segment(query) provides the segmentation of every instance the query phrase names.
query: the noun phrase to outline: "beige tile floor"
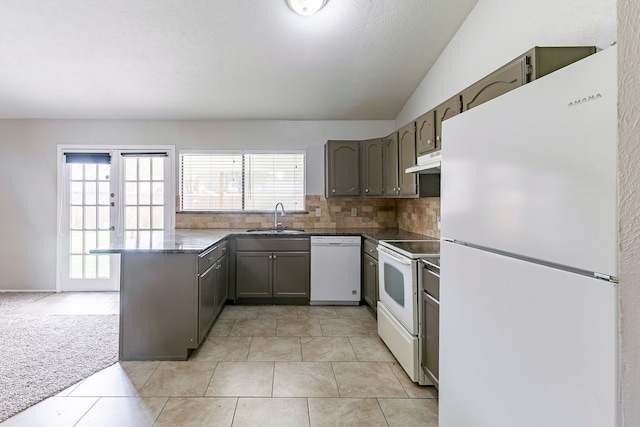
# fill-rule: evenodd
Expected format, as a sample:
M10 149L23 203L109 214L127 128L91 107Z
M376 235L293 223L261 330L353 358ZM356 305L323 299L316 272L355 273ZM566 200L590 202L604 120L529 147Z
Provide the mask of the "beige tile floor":
M267 306L226 306L201 348L186 362L120 362L1 423L2 427L25 426L380 426L437 426L437 391L432 387L421 387L411 382L377 334L375 319L367 307ZM94 305L96 310L110 310L118 294L97 295L57 294L38 301L40 310L74 312L75 302L85 306L77 312L84 312Z

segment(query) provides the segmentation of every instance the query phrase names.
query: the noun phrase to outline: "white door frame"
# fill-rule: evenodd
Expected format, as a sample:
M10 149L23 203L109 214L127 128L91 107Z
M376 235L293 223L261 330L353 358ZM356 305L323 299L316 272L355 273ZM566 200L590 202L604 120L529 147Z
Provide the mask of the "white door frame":
M173 229L175 225L175 199L176 177L175 173L176 167L175 146L165 145L72 145L62 144L57 146L57 243L56 266L56 292L62 292L63 273L65 269L63 264L68 261L68 239L69 227L68 220L64 218L68 201L63 198L65 181L64 173L66 165L65 153L75 152L88 153L92 152L101 153L109 153L115 161L111 162L111 177L112 187L117 186L116 192L118 200L116 206L118 218L123 218L124 212L124 172L121 166L120 153L125 152L146 152L163 151L168 153L168 162L169 166L165 171L165 216L164 221L165 229ZM117 285L114 290L119 290L120 270L120 254L113 255L111 273L115 275ZM124 221L120 220L114 224L115 228L114 233L116 239L122 239L124 235Z

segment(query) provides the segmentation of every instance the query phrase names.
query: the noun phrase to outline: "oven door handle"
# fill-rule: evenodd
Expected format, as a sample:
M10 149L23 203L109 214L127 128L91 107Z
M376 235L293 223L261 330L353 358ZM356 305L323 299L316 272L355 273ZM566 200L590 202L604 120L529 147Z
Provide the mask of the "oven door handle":
M380 252L392 258L398 262L405 265L410 265L412 264L412 260L403 256L397 254L391 250L384 248L386 247L378 246L377 248L379 252Z

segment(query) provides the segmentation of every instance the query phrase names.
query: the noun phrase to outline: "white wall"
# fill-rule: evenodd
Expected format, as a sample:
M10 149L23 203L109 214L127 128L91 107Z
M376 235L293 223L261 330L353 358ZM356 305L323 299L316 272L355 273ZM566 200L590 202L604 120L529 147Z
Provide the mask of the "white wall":
M590 45L606 48L616 39L616 0L480 0L454 37L398 115L395 122L396 129L411 121L518 56L535 46Z
M363 139L386 135L394 130L394 121L159 121L41 120L0 120L0 140L3 144L0 159L0 234L3 242L0 246L0 290L55 290L57 206L56 169L56 148L58 144L119 145L140 144L175 145L177 149L302 149L307 151L307 194L323 194L323 145L327 139Z

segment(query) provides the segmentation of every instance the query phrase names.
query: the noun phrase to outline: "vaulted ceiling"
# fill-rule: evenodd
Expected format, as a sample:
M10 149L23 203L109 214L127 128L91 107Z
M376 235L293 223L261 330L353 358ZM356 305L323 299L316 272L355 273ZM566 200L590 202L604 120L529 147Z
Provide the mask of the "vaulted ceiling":
M308 18L291 12L283 0L3 0L0 4L0 118L189 119L266 119L323 120L394 119L469 13L477 0L330 0L320 12Z

